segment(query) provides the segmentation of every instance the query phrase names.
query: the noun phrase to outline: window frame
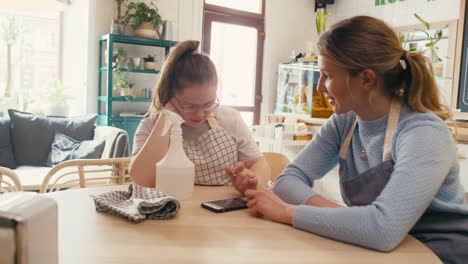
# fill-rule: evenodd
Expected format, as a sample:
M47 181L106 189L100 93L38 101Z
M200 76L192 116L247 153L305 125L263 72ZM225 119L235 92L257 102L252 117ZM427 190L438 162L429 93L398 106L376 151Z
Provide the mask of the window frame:
M202 51L207 54L210 54L211 47L210 47L212 23L216 22L257 28L257 58L254 91L254 106L230 106L241 112L252 112L254 125L260 124L260 109L263 98L262 93L262 81L263 57L265 34L265 0L262 0L262 13L258 14L220 6L204 3L203 12L203 30Z

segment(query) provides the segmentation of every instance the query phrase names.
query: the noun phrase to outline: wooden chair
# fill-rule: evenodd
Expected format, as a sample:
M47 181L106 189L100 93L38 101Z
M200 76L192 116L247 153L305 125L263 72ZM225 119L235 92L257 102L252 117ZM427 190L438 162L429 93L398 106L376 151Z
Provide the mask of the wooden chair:
M5 192L19 192L23 190L21 183L19 179L19 178L15 172L9 169L4 167L0 167L0 193Z
M267 162L270 167L271 173L270 180L273 181L279 176L290 162L288 158L284 155L280 153L270 152L264 152L263 154Z
M91 159L71 160L60 163L51 169L42 183L40 190L41 193L57 191L63 189L83 188L107 185L117 185L126 184L128 177L128 168L130 161L129 156L124 158L98 159Z

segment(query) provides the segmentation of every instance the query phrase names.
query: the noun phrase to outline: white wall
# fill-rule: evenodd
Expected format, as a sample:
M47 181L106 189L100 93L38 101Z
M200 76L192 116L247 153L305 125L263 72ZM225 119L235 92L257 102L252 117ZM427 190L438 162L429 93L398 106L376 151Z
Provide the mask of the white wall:
M88 67L89 35L89 24L88 17L90 17L89 10L90 6L90 1L74 1L73 4L64 9L63 18L63 55L62 62L63 86L69 93L73 95L73 99L70 105L70 112L72 115L77 114L82 114L86 108L87 101L84 97L87 92Z
M109 33L111 21L116 17L117 10L116 4L114 0L89 0L90 4L90 13L88 31L89 40L87 44L88 52L88 62L86 66L87 70L87 77L86 112L91 113L97 113L97 86L98 74L97 70L98 66L98 56L99 52L98 47L98 40L101 35L104 35Z
M315 37L315 28L314 1L308 0L296 0L292 1L276 0L268 0L266 3L265 18L266 22L265 26L266 36L264 50L263 73L262 84L263 102L261 108L261 120L263 123L265 114L273 113L276 98L277 78L276 79L278 64L288 62L293 50L297 53L306 51L306 43L312 41Z

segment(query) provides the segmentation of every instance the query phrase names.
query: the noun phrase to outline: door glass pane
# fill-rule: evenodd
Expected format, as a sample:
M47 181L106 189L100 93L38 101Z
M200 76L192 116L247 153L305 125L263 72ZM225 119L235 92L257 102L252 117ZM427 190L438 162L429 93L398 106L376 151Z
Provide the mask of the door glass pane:
M218 93L220 101L223 105L238 106L254 106L255 83L256 75L257 41L257 29L255 28L231 24L217 22L213 22L212 27L210 45L211 45L210 56L216 66L219 80L218 83Z
M249 12L260 14L262 13L262 0L205 0L205 3L230 8L239 10Z
M249 128L253 126L253 112L240 112L242 118L246 124Z

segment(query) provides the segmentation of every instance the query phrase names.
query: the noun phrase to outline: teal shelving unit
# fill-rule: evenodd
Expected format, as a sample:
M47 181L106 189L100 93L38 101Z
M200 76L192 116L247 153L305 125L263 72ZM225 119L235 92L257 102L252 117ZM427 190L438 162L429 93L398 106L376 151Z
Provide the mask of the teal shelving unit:
M115 102L139 103L144 102L151 102L151 98L137 98L115 97L112 96L113 79L112 60L113 51L115 43L146 46L150 46L164 49L167 57L171 47L175 46L178 42L156 39L152 39L130 36L114 34L108 34L99 37L98 77L98 93L97 97L98 111L98 125L107 126L114 126L126 130L129 136L130 146L132 149L134 135L139 123L142 118L135 116L121 116L112 114L113 104ZM137 74L159 74L159 71L155 70L129 69L121 69L119 70ZM107 65L103 65L104 50L107 50Z

